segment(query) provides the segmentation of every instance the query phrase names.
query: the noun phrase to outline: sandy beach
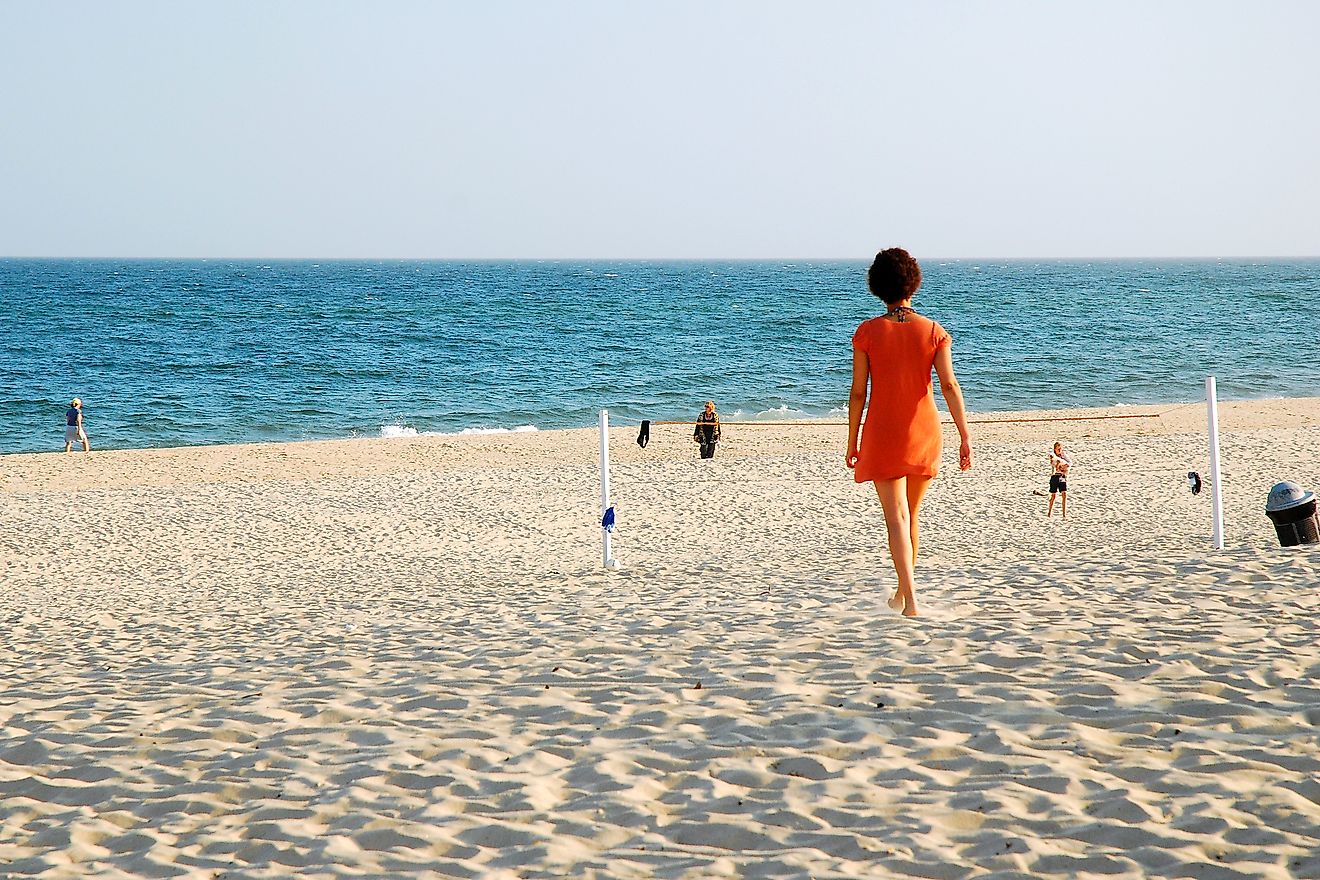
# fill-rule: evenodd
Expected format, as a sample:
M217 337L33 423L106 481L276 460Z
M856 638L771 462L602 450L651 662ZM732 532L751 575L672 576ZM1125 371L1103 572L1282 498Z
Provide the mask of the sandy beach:
M918 620L904 620L884 605L894 580L874 490L853 484L843 465L844 428L727 427L716 459L699 461L688 430L659 426L643 450L631 425L611 433L618 572L601 568L596 430L4 456L0 469L0 876L85 877L453 876L478 878L1320 877L1320 547L1280 548L1263 509L1270 485L1287 478L1320 492L1320 398L1221 403L1226 549L1210 547L1210 494L1189 492L1186 471L1209 475L1204 404L1014 414L1022 419L1141 414L1144 418L978 424L973 471L958 473L953 430L924 512ZM1048 445L1061 439L1074 456L1067 520L1045 517Z

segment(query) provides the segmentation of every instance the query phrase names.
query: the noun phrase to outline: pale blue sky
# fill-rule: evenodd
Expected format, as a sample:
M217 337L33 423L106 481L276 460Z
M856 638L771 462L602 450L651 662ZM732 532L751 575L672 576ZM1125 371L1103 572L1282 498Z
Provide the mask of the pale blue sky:
M23 2L0 0L0 185L0 254L14 256L181 256L531 258L864 258L893 243L926 257L1320 255L1320 2L784 2L703 0L654 2Z

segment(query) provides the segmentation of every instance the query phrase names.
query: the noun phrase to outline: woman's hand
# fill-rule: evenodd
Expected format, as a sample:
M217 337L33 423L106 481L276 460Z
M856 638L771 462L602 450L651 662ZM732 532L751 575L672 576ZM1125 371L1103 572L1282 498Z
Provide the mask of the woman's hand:
M845 456L845 462L848 469L855 469L859 456L859 452L856 447L850 447Z
M964 437L961 441L959 455L959 463L961 471L967 471L971 469L972 465L972 450L970 442L968 438Z

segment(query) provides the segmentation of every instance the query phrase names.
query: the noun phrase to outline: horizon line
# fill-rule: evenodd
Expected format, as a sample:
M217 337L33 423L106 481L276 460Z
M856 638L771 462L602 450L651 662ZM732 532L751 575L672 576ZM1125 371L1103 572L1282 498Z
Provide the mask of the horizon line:
M222 261L257 262L430 262L487 263L587 262L868 262L872 256L648 256L510 256L488 257L434 256L245 256L227 255L189 256L129 255L0 255L0 261L38 260L43 261L77 260L100 261L166 261L189 262ZM1149 255L1004 256L953 256L943 255L918 257L921 262L968 261L1052 262L1111 261L1270 260L1320 260L1320 254L1231 254Z

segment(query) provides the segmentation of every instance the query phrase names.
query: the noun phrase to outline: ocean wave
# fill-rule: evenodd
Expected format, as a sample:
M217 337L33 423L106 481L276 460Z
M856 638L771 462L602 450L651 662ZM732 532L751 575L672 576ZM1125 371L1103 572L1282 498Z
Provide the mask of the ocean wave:
M456 432L456 435L481 435L492 434L536 432L538 428L532 425L522 425L509 428L496 427L494 428L484 428L480 427L466 428Z
M380 437L385 438L400 438L421 436L420 432L414 427L398 425L383 425L380 429Z
M832 417L841 412L846 416L846 410L833 409L824 414L795 409L785 404L777 407L751 412L741 409L735 410L728 418L732 420L740 419L747 420L780 421L801 420L816 420Z
M465 428L455 432L435 431L420 431L415 427L403 425L382 425L380 429L379 437L388 439L411 438L426 436L463 436L514 433L536 432L538 428L532 425L522 425L509 428L501 427L473 427Z

